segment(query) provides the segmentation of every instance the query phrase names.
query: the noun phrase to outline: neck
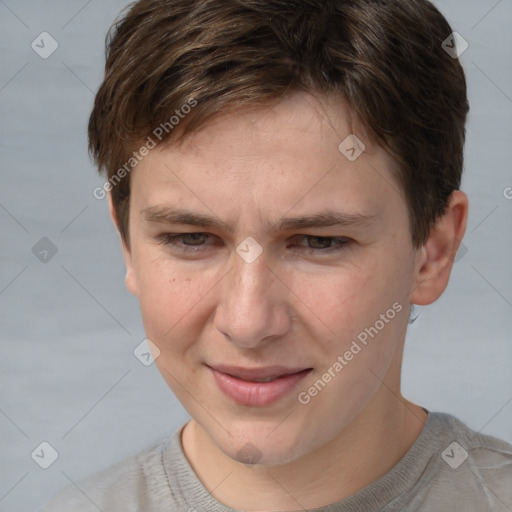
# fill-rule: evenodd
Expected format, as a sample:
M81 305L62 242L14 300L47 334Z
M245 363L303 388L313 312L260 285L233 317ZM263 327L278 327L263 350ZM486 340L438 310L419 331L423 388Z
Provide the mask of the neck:
M333 439L317 450L284 465L272 466L248 466L233 460L218 448L209 435L199 424L192 420L184 427L182 441L185 454L198 477L203 484L218 501L232 508L242 510L271 510L290 511L322 507L342 500L352 495L384 475L402 458L418 437L425 423L427 415L420 407L394 395L388 388L382 386L373 399L350 424Z

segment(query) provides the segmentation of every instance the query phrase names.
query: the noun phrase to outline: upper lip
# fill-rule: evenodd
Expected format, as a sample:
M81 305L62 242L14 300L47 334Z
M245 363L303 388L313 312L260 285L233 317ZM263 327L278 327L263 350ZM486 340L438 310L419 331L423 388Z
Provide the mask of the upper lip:
M303 367L288 367L275 365L266 367L254 368L247 368L225 365L207 365L211 368L220 372L236 377L247 380L256 379L262 379L272 377L276 377L294 374L311 368Z

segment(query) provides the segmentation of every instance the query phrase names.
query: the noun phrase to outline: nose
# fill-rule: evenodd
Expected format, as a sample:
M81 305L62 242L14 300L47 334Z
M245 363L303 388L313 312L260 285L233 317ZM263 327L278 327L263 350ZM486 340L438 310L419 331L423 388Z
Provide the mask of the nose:
M235 254L233 267L221 284L219 300L215 313L214 327L220 332L231 342L236 344L241 348L257 348L283 336L290 328L292 321L292 305L287 302L293 295L284 283L284 279L280 278L278 269L272 267L263 254L254 262L248 263Z

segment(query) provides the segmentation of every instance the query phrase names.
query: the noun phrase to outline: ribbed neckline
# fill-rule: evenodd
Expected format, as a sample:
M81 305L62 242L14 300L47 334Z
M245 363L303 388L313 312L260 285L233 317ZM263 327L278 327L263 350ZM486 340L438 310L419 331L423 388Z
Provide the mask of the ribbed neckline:
M316 512L369 512L379 510L394 500L397 500L395 507L399 507L400 497L413 487L420 478L433 455L439 453L447 446L450 429L450 425L459 420L447 414L429 412L424 426L420 434L412 446L399 462L387 473L379 479L351 496L339 502L310 510ZM195 473L184 453L181 441L181 433L186 423L173 432L164 449L163 458L164 466L173 494L191 510L206 510L210 512L242 512L220 503L209 493Z

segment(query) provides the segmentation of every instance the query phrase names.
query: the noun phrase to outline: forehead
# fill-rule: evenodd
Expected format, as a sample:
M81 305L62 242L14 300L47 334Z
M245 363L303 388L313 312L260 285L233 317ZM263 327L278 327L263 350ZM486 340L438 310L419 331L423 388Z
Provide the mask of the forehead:
M238 112L216 116L198 131L185 137L182 144L156 148L138 164L132 175L132 192L141 209L165 203L181 207L193 205L206 213L208 207L230 212L236 217L245 214L239 207L244 206L246 211L274 213L277 217L292 209L297 213L307 213L321 202L332 209L338 207L350 213L378 214L388 202L404 202L391 169L391 161L383 149L371 142L364 128L349 107L340 101L325 97L320 101L308 95L296 94L270 107L255 109L242 109ZM355 140L364 143L364 151L354 160L347 157L346 151Z
M296 149L297 156L303 157L306 152L312 156L336 154L339 143L348 135L355 134L369 143L368 133L351 107L344 101L331 95L315 96L304 93L295 93L275 103L242 107L232 112L217 114L200 127L197 132L185 137L182 150L198 155L203 151L221 148L221 151L229 150L231 155L251 159L272 159L289 153L292 148ZM262 142L265 146L263 152Z

